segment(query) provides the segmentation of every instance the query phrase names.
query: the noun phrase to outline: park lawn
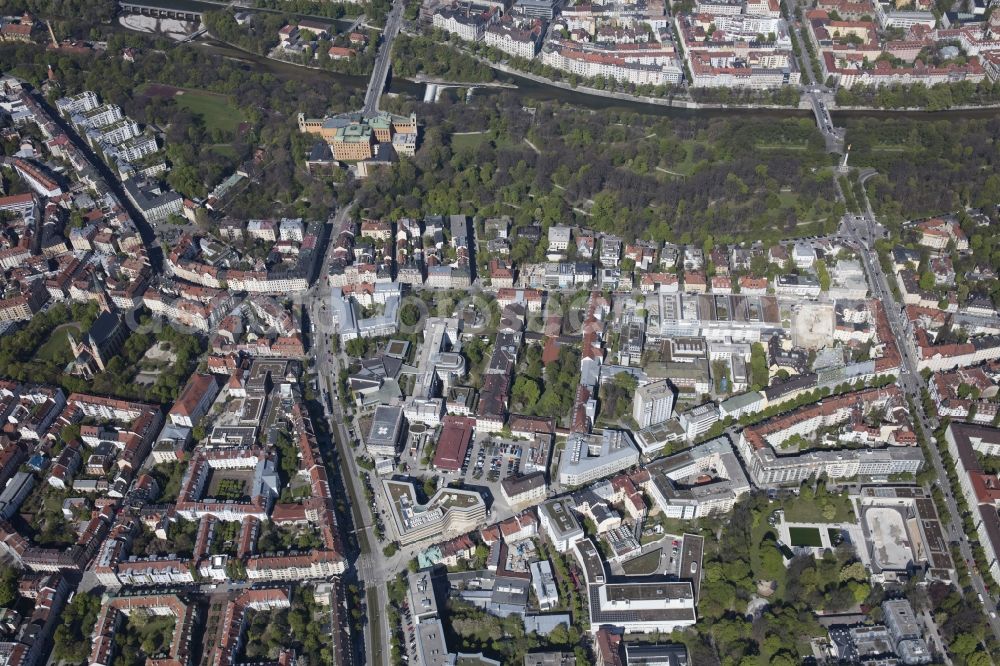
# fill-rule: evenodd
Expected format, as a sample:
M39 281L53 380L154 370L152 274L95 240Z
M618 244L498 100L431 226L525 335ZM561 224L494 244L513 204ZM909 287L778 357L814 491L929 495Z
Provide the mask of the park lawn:
M807 150L809 147L808 142L791 142L787 143L755 143L755 149L760 150Z
M782 207L799 207L799 196L793 191L778 190L777 195Z
M685 157L683 161L668 167L660 167L668 171L685 176L690 176L701 161L695 162L694 157L694 148L699 143L706 144L707 142L696 140L691 140L685 144Z
M235 131L242 120L242 114L227 96L202 90L188 89L182 89L173 97L178 106L189 110L200 117L209 131L216 128L228 132Z
M644 533L640 539L640 545L644 546L650 543L661 540L664 537L660 534L648 534L648 535Z
M873 152L904 152L911 149L911 147L901 144L875 144L869 149Z
M779 535L776 529L771 527L763 515L760 520L753 525L751 529L751 546L750 550L751 566L754 572L762 572L764 567L761 554L761 546L765 539L769 534L777 540ZM777 599L782 597L786 583L786 577L783 573L776 581L777 586L775 594Z
M779 209L792 208L801 213L803 219L798 220L797 226L800 226L814 223L819 215L814 206L810 206L807 210L803 210L803 206L799 199L799 195L793 191L789 191L779 190L776 194L779 201ZM795 232L800 234L803 232Z
M792 547L802 546L817 547L823 545L819 528L811 527L789 527L789 536Z
M209 147L209 150L221 156L235 159L237 155L235 148L229 144L218 144Z
M179 494L181 484L186 468L186 464L182 461L167 463L159 463L152 468L153 475L161 486L162 490L160 499L166 503L174 502Z
M311 487L308 485L303 485L299 487L294 489L290 489L290 492L293 499L306 499L310 497L312 493Z
M68 337L70 333L79 335L80 327L75 324L71 324L57 330L37 351L34 358L39 361L63 362L67 363L72 360Z
M451 144L454 151L465 149L476 149L485 141L489 140L489 134L486 131L474 133L453 133L451 137Z
M176 619L171 615L160 616L156 615L144 616L140 614L134 614L128 618L127 629L128 641L141 648L144 652L148 649L154 655L166 650L171 642ZM123 659L119 663L128 662Z
M793 207L797 210L801 208L802 204L797 193L793 191L789 191L779 190L776 195L779 200L781 208ZM823 215L817 210L815 205L811 205L806 209L801 211L803 219L798 220L797 227L815 223L821 221ZM808 235L801 231L795 232L800 235Z
M854 522L855 518L851 502L845 495L828 495L824 493L814 498L801 496L793 498L785 502L784 507L786 521L794 523L835 523ZM832 511L827 507L833 507Z
M662 552L661 547L633 559L623 562L622 567L625 573L631 575L650 575L657 571Z

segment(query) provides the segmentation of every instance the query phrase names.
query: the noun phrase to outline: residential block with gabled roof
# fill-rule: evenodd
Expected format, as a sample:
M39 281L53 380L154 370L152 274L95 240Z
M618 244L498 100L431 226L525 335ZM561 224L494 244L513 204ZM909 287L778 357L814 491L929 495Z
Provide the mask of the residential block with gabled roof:
M213 375L196 373L189 380L181 394L169 412L168 417L173 425L192 428L208 410L219 391L218 383Z
M522 505L542 499L546 496L547 486L544 473L539 471L524 475L510 476L505 478L501 483L501 493L511 506Z
M955 462L960 488L972 512L972 521L983 549L988 569L995 580L1000 580L1000 495L1000 477L983 472L977 453L1000 451L1000 429L969 424L951 423L945 434L949 451Z
M191 663L192 651L191 638L198 612L196 605L185 603L176 594L160 595L124 596L113 598L103 606L94 631L94 638L89 663L93 666L110 666L114 661L116 646L115 638L122 622L121 616L128 616L137 611L141 611L159 615L173 615L175 619L174 626L167 652L167 658L156 661L163 666L187 666Z

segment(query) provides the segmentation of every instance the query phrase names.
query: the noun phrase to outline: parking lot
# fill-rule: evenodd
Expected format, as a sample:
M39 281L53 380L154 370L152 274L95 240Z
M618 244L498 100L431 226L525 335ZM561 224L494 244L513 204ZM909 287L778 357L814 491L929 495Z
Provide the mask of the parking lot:
M504 442L487 437L473 443L466 455L460 475L467 482L481 482L484 477L487 483L496 483L499 487L499 482L505 478L520 473L524 450L522 445L514 442Z
M416 635L413 623L412 615L410 610L408 600L404 599L402 603L401 613L402 625L406 627L403 632L404 646L402 646L401 657L404 662L409 663L412 659L413 663L419 663L419 657L416 644Z
M513 515L501 492L501 480L522 472L528 442L503 442L489 433L484 433L474 438L467 449L459 470L436 470L429 464L425 466L422 462L429 444L423 437L413 447L409 441L400 456L399 469L407 476L422 480L434 477L438 478L439 487L450 483L461 482L464 486L477 490L483 494L490 509L489 524Z

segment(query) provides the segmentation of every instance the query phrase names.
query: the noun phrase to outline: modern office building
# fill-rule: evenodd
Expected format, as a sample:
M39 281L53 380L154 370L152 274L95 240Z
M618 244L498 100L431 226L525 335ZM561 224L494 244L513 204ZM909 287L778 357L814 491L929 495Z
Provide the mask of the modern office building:
M660 510L669 518L691 519L731 510L740 497L751 490L750 483L728 438L723 436L647 465L648 480L642 485Z
M673 410L674 396L673 390L668 381L664 379L640 386L636 389L633 406L633 417L641 429L664 422L670 418Z
M365 442L368 453L373 456L394 457L402 440L405 423L403 415L403 408L399 406L379 405L375 410L372 420L372 424Z
M558 10L560 5L559 0L519 0L515 3L515 7L519 12L528 17L539 18L547 20L553 19Z
M621 430L612 430L608 429L599 434L573 433L567 440L559 465L559 484L566 486L576 486L609 476L639 463L639 450L633 441L629 432Z
M441 488L424 504L419 504L413 483L394 480L383 480L382 487L391 508L393 530L398 541L405 545L426 539L448 537L466 533L482 525L486 517L486 505L481 495L474 491L451 488Z
M576 542L584 538L584 532L575 514L575 503L571 497L562 497L547 501L540 506L538 511L540 524L558 552L566 552Z

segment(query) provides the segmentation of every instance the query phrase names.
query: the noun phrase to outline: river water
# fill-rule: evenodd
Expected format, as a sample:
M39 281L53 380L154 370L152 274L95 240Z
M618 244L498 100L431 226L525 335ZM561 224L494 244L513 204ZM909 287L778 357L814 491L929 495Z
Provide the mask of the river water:
M496 71L496 80L516 85L517 89L476 88L475 98L494 96L504 93L513 94L525 105L530 106L532 102L547 101L556 101L595 111L610 109L681 118L692 117L723 117L744 116L751 112L755 117L787 118L800 117L811 117L811 112L803 110L763 109L691 109L662 106L596 96L546 85L529 79ZM322 78L342 87L355 90L362 94L368 86L368 77L348 75L324 70L312 69L270 59L244 51L214 39L202 39L193 42L200 48L215 54L253 64L259 70L269 72L280 78L311 79ZM392 78L389 83L388 92L422 100L426 85L404 79Z
M555 101L594 111L613 110L679 118L746 117L782 119L789 118L812 118L812 112L805 110L752 108L710 109L690 109L649 104L628 100L613 99L550 86L519 76L496 72L497 80L517 85L517 89L477 88L474 95L478 98L498 95L502 93L513 94L526 106L541 101ZM323 70L311 69L273 60L241 50L213 39L202 38L194 44L206 51L252 64L259 70L267 71L282 79L292 78L314 80L318 77L363 94L368 85L368 77L347 75ZM832 110L832 118L842 121L860 117L903 118L925 120L952 120L966 118L991 118L1000 116L1000 109L981 109L928 112L883 110ZM388 92L421 100L426 85L403 79L390 79Z

